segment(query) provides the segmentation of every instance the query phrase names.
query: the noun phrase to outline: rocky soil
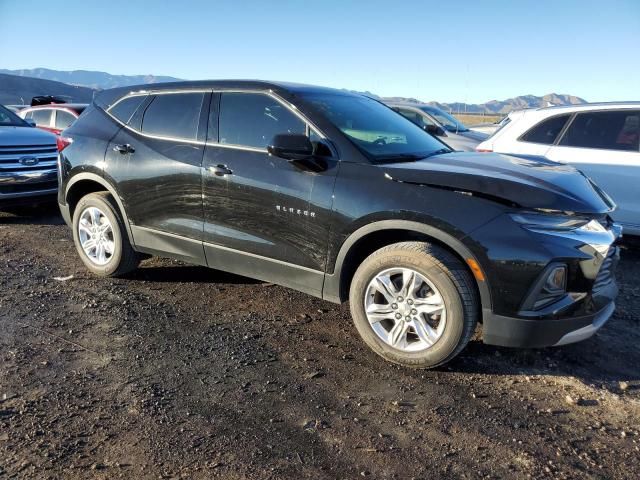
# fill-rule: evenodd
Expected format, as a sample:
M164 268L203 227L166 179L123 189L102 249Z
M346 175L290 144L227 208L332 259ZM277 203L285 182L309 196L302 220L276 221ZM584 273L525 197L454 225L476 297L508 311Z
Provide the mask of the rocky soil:
M150 259L126 279L100 279L89 274L78 260L69 231L52 207L0 214L0 478L236 478L240 479L471 478L639 478L640 465L640 247L624 247L618 275L621 292L615 317L594 337L577 345L539 350L514 350L486 346L476 339L448 366L432 371L409 370L386 363L363 345L350 321L347 305L338 306L277 286L162 259Z

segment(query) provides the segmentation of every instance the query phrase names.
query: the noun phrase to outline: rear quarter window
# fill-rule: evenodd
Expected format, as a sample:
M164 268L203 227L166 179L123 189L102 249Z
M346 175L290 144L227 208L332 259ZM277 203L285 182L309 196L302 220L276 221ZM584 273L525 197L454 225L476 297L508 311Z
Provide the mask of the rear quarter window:
M520 140L526 142L550 145L554 144L560 133L571 116L571 114L566 114L548 118L540 122L531 128L520 137Z

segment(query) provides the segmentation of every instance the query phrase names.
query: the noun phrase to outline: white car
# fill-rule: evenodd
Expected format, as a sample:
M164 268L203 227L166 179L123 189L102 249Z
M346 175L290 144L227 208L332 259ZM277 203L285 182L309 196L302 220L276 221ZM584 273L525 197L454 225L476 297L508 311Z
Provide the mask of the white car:
M613 215L614 220L622 225L625 233L640 236L640 102L617 103L588 104L569 106L558 106L516 111L509 115L509 121L485 141L479 144L475 150L509 154L543 156L550 160L573 165L589 177L600 187L611 196L618 206Z

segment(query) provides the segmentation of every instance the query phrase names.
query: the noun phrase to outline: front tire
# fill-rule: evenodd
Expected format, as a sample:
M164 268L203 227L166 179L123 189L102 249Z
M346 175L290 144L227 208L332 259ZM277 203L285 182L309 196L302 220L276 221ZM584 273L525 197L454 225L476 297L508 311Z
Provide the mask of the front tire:
M87 195L80 199L74 211L73 220L73 235L75 246L82 261L91 272L99 276L112 277L123 275L137 268L141 258L133 249L129 241L124 224L112 196L107 192L95 192Z
M419 368L431 368L446 363L457 355L468 343L476 328L480 306L473 278L463 263L445 249L425 242L401 242L381 248L364 260L355 273L350 290L350 308L355 325L362 338L373 351L387 360L405 366Z

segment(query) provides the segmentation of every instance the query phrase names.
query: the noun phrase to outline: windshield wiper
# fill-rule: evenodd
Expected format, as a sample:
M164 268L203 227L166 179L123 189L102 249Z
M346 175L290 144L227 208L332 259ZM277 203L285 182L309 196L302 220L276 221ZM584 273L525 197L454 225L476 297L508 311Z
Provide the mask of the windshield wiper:
M412 153L398 154L383 156L376 157L376 161L382 162L387 161L415 161L420 160L444 153L448 153L453 151L447 148L443 148L426 154L422 153L418 154Z
M392 154L394 155L378 156L376 157L376 161L382 161L380 162L389 161L411 161L420 160L429 155L427 154Z
M452 153L450 152L454 151L448 148L442 148L431 153L424 157L422 158L427 158L442 154L448 153Z

